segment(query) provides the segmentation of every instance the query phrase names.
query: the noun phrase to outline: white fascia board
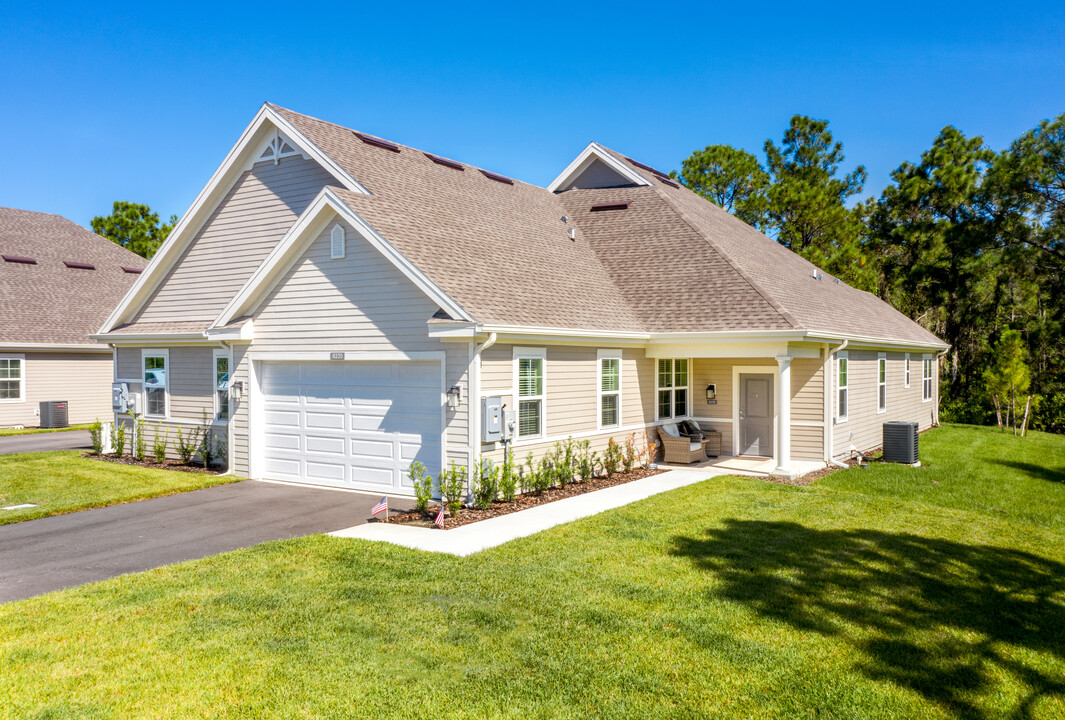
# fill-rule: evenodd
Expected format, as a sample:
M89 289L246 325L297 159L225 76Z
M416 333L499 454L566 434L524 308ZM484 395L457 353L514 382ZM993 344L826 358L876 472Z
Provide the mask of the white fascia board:
M456 321L452 322L427 322L427 333L429 338L448 339L452 338L468 340L484 333L480 330L478 325L474 322L465 322Z
M128 314L138 309L162 280L242 173L250 152L258 147L264 127L268 124L282 131L305 154L317 161L346 188L354 192L369 195L369 191L279 114L264 104L193 202L174 227L166 240L115 309L100 328L99 334L103 334L123 322Z
M578 329L538 326L505 325L497 324L485 324L478 327L480 332L485 334L496 333L501 337L506 336L513 336L527 339L531 337L550 339L572 339L609 340L637 342L645 342L651 337L650 333L619 331Z
M926 350L933 349L941 351L951 348L949 344L943 343L919 343L892 339L844 334L817 332L806 333L807 339L813 342L837 342L848 341L849 346L876 347L889 347L893 348Z
M254 325L253 321L249 319L238 327L230 328L211 328L206 331L206 335L209 340L223 342L251 342L254 338Z
M328 187L323 189L216 319L209 330L211 332L244 315L250 315L269 292L335 214L350 224L360 236L383 255L412 282L451 316L472 322L470 315L433 282Z
M0 352L23 352L27 351L32 352L72 352L99 353L110 352L109 348L96 345L78 344L46 343L12 343L10 344L0 344Z
M624 164L595 142L591 142L548 186L547 190L553 193L569 183L582 172L586 169L593 160L598 159L623 177L632 181L633 185L650 186L650 182L640 174Z

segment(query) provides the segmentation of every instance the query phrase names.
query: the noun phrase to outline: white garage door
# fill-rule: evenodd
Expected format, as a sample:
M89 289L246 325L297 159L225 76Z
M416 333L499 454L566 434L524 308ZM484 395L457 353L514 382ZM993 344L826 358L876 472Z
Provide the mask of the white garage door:
M439 362L376 362L338 361L330 362L267 362L261 366L265 408L263 478L412 495L407 469L412 461L419 460L435 475L441 466L442 432L441 368Z

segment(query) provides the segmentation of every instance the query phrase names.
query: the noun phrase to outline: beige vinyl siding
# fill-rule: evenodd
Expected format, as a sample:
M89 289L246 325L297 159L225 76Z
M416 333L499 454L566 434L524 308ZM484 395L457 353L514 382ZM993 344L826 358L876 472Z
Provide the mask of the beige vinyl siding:
M136 318L138 322L191 321L200 320L206 323L214 319L324 186L333 183L331 176L315 162L298 157L283 158L277 166L271 161L258 163L242 175L212 214Z
M449 448L448 457L463 465L469 463L468 408L469 343L444 343L428 336L427 322L438 309L437 305L349 225L341 222L345 232L345 258L331 259L330 234L336 223L330 221L278 283L257 310L254 317L255 339L251 350L261 352L297 352L312 351L365 352L381 351L420 352L445 352L445 388L459 384L463 389L463 401L457 410L446 410L445 445ZM246 455L247 433L241 433L236 438L238 454Z
M825 441L824 432L824 372L823 361L819 358L796 358L790 363L792 388L791 407L791 455L794 460L823 461Z
M833 454L837 456L847 454L852 445L860 451L867 451L881 446L883 438L882 424L889 421L917 421L921 430L931 427L936 401L922 402L922 353L911 352L911 379L909 388L905 388L905 352L887 352L887 412L878 413L877 364L878 351L874 350L851 350L849 352L849 407L847 420L833 427ZM832 417L836 414L838 374L834 357L832 367ZM938 383L938 369L934 381Z
M229 440L232 446L233 473L241 477L247 477L249 472L248 453L248 439L249 426L248 409L249 367L250 361L247 357L248 345L241 344L232 346L230 389L237 381L243 384L244 392L241 400L237 401L233 399L231 390L230 401L231 414Z
M40 401L68 401L68 419L71 424L87 423L99 418L106 421L111 415L111 388L113 368L112 354L108 353L45 352L3 353L23 356L23 402L0 401L0 427L38 427L40 420L38 412Z

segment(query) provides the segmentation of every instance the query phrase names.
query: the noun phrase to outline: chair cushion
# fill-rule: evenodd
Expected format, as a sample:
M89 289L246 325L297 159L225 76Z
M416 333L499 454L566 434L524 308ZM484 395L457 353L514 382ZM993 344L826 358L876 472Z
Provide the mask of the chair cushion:
M701 435L701 431L697 424L689 420L685 420L680 423L680 428L682 433L689 436L697 435Z
M702 444L701 441L692 441L690 444L690 450L692 451L696 451L700 449Z
M672 437L681 437L677 426L675 423L666 423L661 426L661 430Z

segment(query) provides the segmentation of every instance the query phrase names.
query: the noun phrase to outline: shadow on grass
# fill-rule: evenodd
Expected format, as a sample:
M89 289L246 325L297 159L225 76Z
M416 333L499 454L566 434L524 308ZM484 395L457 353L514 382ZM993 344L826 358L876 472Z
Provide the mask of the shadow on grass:
M712 595L744 604L766 617L835 638L853 647L860 658L859 669L871 678L903 685L962 718L993 716L1029 717L1039 699L1052 696L1065 697L1065 677L1060 670L1065 660L1065 565L1020 551L872 530L816 530L794 523L728 519L722 528L708 530L704 538L676 537L672 553L687 557L717 578ZM995 705L1013 693L999 684L1004 673L1025 688L1009 709Z
M1023 462L999 459L991 459L990 462L1017 470L1023 472L1036 479L1043 480L1056 483L1065 484L1065 468L1058 468L1056 469Z

